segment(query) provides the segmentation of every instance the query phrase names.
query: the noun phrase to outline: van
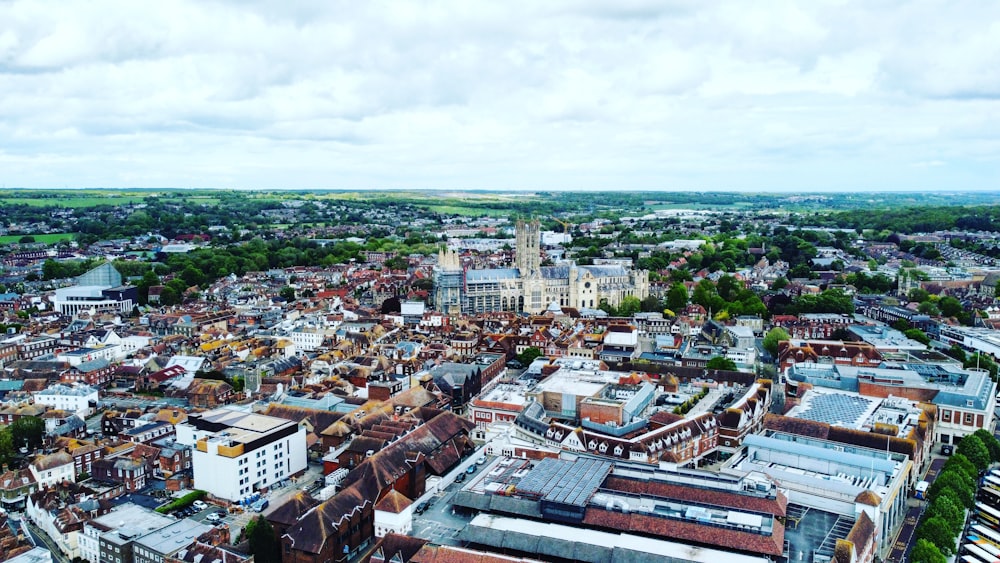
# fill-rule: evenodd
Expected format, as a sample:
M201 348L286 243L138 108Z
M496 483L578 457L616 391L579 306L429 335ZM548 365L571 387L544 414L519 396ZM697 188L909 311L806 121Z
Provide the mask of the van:
M927 491L929 487L929 481L922 480L916 484L914 491L915 491L915 498L920 499L924 499Z

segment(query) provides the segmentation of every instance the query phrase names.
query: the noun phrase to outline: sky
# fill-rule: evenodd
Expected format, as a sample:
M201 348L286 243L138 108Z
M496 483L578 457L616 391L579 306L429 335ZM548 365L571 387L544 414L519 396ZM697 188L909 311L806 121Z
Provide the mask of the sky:
M382 189L847 191L1000 189L1000 1L829 1L519 0L254 2L0 1L0 183L4 187L162 187Z

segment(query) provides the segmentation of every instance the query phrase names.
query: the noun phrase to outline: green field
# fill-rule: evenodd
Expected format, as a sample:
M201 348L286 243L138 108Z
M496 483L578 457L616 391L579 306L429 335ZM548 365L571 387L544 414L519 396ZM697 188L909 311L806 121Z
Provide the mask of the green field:
M23 236L32 236L37 243L53 244L63 240L72 240L74 236L72 233L55 233L51 234L14 235L0 236L0 244L4 244L17 243Z
M469 207L453 205L419 205L417 206L442 214L450 214L474 217L478 217L484 215L492 217L506 217L510 215L510 211L499 209L495 209L475 207Z
M130 203L141 203L145 196L128 195L112 192L100 195L94 194L66 195L65 191L58 195L46 194L25 194L20 197L0 197L0 204L21 205L27 205L37 207L55 206L71 208L83 208L101 205L118 205Z

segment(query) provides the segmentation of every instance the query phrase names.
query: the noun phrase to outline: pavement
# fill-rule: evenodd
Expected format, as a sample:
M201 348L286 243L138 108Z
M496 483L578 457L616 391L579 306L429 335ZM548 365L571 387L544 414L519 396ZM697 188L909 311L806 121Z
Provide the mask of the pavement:
M921 515L927 502L910 497L907 501L908 508L906 516L893 544L891 551L885 559L885 563L904 563L907 559L908 554L916 540L914 536ZM932 459L923 479L932 484L946 462L948 458L939 456Z

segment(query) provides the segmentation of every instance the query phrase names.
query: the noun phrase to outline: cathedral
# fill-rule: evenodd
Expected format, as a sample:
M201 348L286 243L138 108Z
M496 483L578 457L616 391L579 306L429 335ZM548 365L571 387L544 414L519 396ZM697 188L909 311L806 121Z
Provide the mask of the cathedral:
M437 310L451 314L469 314L498 311L510 311L534 314L541 313L553 304L563 307L582 309L597 308L603 301L617 307L625 296L634 296L641 300L649 295L648 271L635 270L619 265L598 265L578 266L571 260L555 266L541 266L540 225L538 219L528 222L519 220L516 225L516 251L514 268L490 269L464 269L455 251L441 250L434 271L434 305Z

